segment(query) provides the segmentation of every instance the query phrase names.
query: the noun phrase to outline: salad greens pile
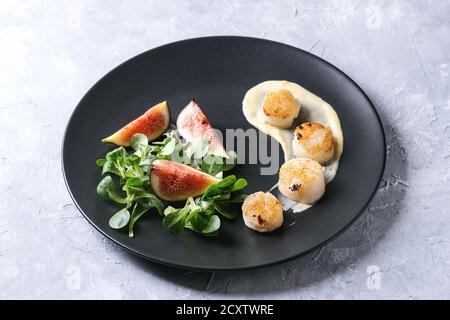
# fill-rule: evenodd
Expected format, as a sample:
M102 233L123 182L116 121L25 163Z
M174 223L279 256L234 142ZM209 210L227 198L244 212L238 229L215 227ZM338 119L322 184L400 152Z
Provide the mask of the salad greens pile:
M216 211L226 218L231 219L235 218L234 214L229 207L231 203L242 202L245 198L242 196L231 197L231 193L243 189L248 184L243 178L236 180L235 175L230 175L219 182L210 186L201 197L194 199L192 197L188 198L184 207L179 209L169 206L164 210L164 214L163 225L169 230L175 233L179 233L186 228L205 235L215 235L220 227L220 219L215 213Z
M229 159L208 154L209 146L208 142L200 138L190 142L183 141L177 134L175 129L164 133L164 140L150 143L144 134L135 134L131 139L131 146L133 151L130 155L125 148L119 147L107 153L105 159L98 159L96 163L102 170L102 175L106 175L97 186L97 193L103 198L125 206L110 218L109 223L111 228L121 230L127 227L129 236L133 237L133 230L136 223L146 212L153 208L163 217L163 225L170 231L178 233L186 229L205 235L216 235L220 225L220 219L216 212L226 218L231 219L235 218L233 212L230 208L231 204L241 202L245 199L245 195L234 196L231 194L246 187L247 183L245 179L237 179L232 175L223 179L223 173L233 168L236 162L236 155L233 151L228 153ZM221 179L218 183L210 186L200 198L188 198L183 208L176 209L157 197L151 188L149 181L150 176L151 164L156 159L170 160L185 164ZM111 175L117 176L121 191L117 189Z

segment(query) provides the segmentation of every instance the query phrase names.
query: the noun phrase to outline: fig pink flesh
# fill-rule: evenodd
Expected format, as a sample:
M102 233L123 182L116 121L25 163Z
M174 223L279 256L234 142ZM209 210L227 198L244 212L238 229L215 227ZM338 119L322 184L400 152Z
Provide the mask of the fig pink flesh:
M142 115L126 125L111 136L102 140L104 142L110 142L116 144L116 145L129 146L131 138L134 134L139 133L145 134L150 141L151 141L159 137L168 127L170 120L170 115L167 102L162 102L150 108Z
M177 127L179 132L187 141L191 141L198 137L202 137L208 140L209 144L209 153L219 156L227 158L227 155L219 137L215 130L213 129L205 115L197 103L193 99L180 113L177 119Z
M169 201L178 201L187 199L189 197L195 197L203 194L210 185L216 183L220 180L207 174L186 165L168 160L156 160L152 162L151 177L151 185L156 195L162 199Z

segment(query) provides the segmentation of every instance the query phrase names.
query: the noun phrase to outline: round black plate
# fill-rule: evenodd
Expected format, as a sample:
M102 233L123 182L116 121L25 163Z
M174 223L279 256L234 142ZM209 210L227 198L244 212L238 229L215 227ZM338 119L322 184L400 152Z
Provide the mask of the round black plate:
M62 156L64 176L71 196L86 219L108 238L139 256L161 263L184 268L215 270L241 269L269 265L302 255L316 249L342 232L361 214L376 191L384 169L385 157L385 140L382 125L374 107L362 90L345 74L327 62L305 51L279 43L260 39L240 37L207 37L176 42L145 52L120 65L105 76L85 95L76 108L68 124L63 143ZM333 105L340 118L345 139L344 150L337 176L328 186L325 195L316 206L302 214L287 213L283 229L269 234L259 234L245 227L241 217L232 222L223 220L219 236L212 238L202 237L188 231L176 236L163 228L160 217L155 213L149 214L138 223L134 237L108 228L108 219L119 208L96 195L96 187L101 178L95 160L104 156L113 146L99 143L101 139L144 112L150 105L168 99L173 122L182 109L194 96L214 126L221 130L228 128L250 128L241 111L241 103L246 90L262 81L283 79L298 83ZM248 193L268 189L276 183L277 176L259 176L260 165L240 165L233 173L249 180Z

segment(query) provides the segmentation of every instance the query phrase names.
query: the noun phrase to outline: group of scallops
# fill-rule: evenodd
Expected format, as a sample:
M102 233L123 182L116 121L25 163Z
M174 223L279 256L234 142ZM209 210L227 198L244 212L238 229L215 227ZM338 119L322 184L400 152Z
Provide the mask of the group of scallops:
M321 123L304 122L295 128L292 143L293 159L287 161L280 167L278 186L280 192L290 200L306 204L313 204L321 198L325 191L325 178L321 167L331 160L334 154L334 142L331 130ZM283 222L283 210L281 202L269 192L257 192L248 196L242 206L243 218L246 226L260 232L270 232L280 227ZM287 88L268 92L265 96L262 107L259 112L259 117L267 124L280 129L287 129L292 127L293 120L298 117L301 107L300 103Z

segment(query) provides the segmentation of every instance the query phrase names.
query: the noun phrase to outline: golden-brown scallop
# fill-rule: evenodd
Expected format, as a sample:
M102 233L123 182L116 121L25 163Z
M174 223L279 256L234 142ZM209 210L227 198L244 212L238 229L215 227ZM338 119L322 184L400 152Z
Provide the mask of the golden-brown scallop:
M285 89L281 89L274 91L268 92L265 96L262 108L260 112L260 116L263 121L271 125L275 126L279 128L288 128L292 125L293 119L297 117L300 110L300 104L295 98L289 90Z
M279 173L279 178L278 187L281 193L288 198L295 201L307 204L311 204L319 200L323 195L325 191L325 180L321 165L317 161L305 158L297 158L288 161L281 166Z
M297 127L294 132L294 137L292 141L292 147L294 155L297 157L309 158L318 162L324 164L331 160L334 154L334 144L332 132L329 128L319 123L305 122Z
M248 196L245 200L242 206L243 219L246 226L254 230L261 232L270 232L280 227L283 222L283 211L281 202L269 192L257 192Z

